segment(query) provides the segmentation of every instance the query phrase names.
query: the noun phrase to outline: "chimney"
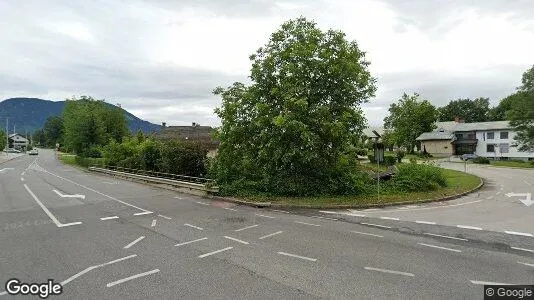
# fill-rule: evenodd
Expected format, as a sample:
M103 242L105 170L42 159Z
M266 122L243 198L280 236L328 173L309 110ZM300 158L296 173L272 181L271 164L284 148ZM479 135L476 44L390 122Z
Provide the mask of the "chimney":
M162 122L162 127L165 128L166 126L166 122Z

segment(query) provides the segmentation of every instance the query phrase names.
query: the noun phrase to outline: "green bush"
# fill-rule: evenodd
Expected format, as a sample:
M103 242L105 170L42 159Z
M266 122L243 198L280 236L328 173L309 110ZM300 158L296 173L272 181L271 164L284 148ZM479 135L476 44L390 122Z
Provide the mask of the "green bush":
M398 190L408 192L420 192L435 190L441 187L445 187L447 184L446 179L441 168L428 164L399 164L397 167L398 170L393 179L388 182L392 187Z
M434 157L429 153L420 152L416 154L418 156L416 157L423 158L429 158Z
M490 163L489 159L485 157L479 157L481 156L477 157L473 159L473 163L480 164L488 164Z
M387 154L384 158L384 163L388 166L390 166L395 165L396 159L397 161L396 157L388 155Z
M99 166L99 167L104 166L104 159L100 158L91 158L87 157L75 156L75 163L80 166L84 167Z
M376 163L375 156L373 155L368 155L368 160L369 158L370 163Z
M404 158L406 153L404 151L400 150L398 150L397 152L396 150L396 154L397 162L400 163L401 163L403 158Z
M368 152L367 149L359 148L357 149L356 150L356 154L359 156L366 156Z
M417 159L413 157L410 157L409 160L411 164L417 164Z

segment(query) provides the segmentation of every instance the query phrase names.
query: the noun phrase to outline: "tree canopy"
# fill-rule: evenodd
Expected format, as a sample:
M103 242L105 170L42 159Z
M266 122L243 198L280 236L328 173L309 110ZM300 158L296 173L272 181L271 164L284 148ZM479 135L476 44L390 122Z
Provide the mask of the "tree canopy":
M459 99L450 101L446 106L438 108L439 117L438 117L439 121L454 121L456 117L463 119L466 123L477 122L484 122L489 120L489 114L490 110L489 105L489 98L477 98L473 100L467 98L465 99Z
M252 62L251 77L252 84L235 83L226 89L219 87L213 92L222 98L222 106L215 111L222 121L218 136L220 144L217 162L217 177L221 185L238 183L249 188L273 194L300 195L315 193L335 193L356 187L350 178L354 173L349 150L354 142L358 140L366 123L359 105L372 97L376 89L375 82L368 69L369 63L355 41L348 41L343 32L333 30L321 31L314 22L299 18L284 23L281 28L272 34L268 43L249 58Z
M5 131L4 132L1 128L0 130L0 151L4 149L7 145L6 146L7 141L7 137Z
M522 77L522 85L517 89L520 91L508 97L513 97L513 103L512 108L508 111L506 117L510 120L510 124L514 127L517 133L516 140L521 151L534 151L534 66L529 69L530 70L525 71Z
M438 112L434 106L427 100L421 100L419 94L415 93L411 96L405 93L396 103L391 103L389 110L389 115L384 119L386 129L391 130L395 144L406 147L409 152L413 153L416 144L416 138L423 133L431 131L435 128L435 123L437 120Z

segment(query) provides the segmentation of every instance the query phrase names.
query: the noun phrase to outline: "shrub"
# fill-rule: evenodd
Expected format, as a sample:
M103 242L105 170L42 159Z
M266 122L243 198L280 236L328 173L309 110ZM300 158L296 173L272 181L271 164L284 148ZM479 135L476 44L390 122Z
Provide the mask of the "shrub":
M366 156L368 152L367 149L359 148L357 149L356 150L356 154L359 156Z
M429 158L433 157L430 153L426 152L420 152L416 154L418 156L416 157L423 158Z
M395 163L397 159L393 156L388 155L384 157L384 162L387 166L391 166L396 164Z
M417 164L417 159L413 157L412 157L410 158L409 159L410 163L413 164Z
M480 164L488 164L490 163L489 159L485 157L479 157L481 156L477 157L473 159L473 163Z
M426 191L434 190L447 185L446 179L441 168L427 164L399 164L397 167L398 171L391 181L389 182L396 189L407 192Z
M368 160L369 158L370 163L376 163L375 156L373 155L368 155Z
M399 151L396 151L396 156L398 164L399 162L400 164L402 160L405 156L405 152L401 150L397 150Z

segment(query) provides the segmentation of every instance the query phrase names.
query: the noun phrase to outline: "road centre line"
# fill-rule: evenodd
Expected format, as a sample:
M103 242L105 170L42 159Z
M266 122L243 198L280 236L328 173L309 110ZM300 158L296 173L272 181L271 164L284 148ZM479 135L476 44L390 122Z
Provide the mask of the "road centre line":
M393 220L397 221L401 220L399 218L391 217L380 217L380 219L389 220Z
M414 274L405 272L391 270L375 268L371 267L364 267L364 269L374 271L386 273L392 274L401 275L412 277L414 277Z
M454 252L463 252L460 250L450 248L442 247L434 245L422 243L417 243L420 245L428 247L440 249Z
M223 237L225 238L231 240L247 245L249 244L249 242L243 241L232 237L226 236Z
M57 227L65 227L69 226L82 224L82 222L76 222L64 224L61 223L44 205L36 196L26 184L23 184L25 188L32 197L42 209L54 223Z
M89 267L76 274L61 282L61 285L65 285L73 280L90 271L94 269L113 264L132 258L137 257L137 256L138 255L134 254L118 259L105 263Z
M186 223L183 225L186 226L199 230L204 230L203 228L196 226Z
M534 253L534 250L524 248L514 247L510 247L511 249L523 251Z
M155 227L156 225L157 220L155 219L154 219L151 224L151 227Z
M511 285L513 284L505 283L490 282L486 281L480 281L470 280L470 282L476 285Z
M455 237L442 235L430 233L423 233L423 234L432 236L445 238L450 239L465 241L469 241L467 239Z
M202 238L194 240L181 243L174 245L175 246L181 246L197 242L204 240L206 240L209 238L205 237L203 238Z
M50 172L41 167L42 171L58 178L66 181L83 188L96 193L100 195L123 204L145 212L149 212L150 211L141 208L129 203L125 202L114 197L110 196L91 188L73 181Z
M160 270L159 269L155 269L150 271L138 274L125 278L109 283L105 286L110 287L129 281L138 278L146 276L160 272Z
M137 243L145 238L145 236L142 236L140 237L128 244L129 245L124 246L124 249L128 249Z
M483 230L482 228L478 227L471 226L465 225L457 225L456 227L464 229L468 229L477 230Z
M308 217L323 219L329 220L338 221L338 219L334 218L325 217L321 216L310 216Z
M198 258L202 258L206 257L219 253L232 249L234 248L232 247L228 247L221 249L198 256Z
M375 234L362 232L356 231L351 231L349 232L358 234L371 236L378 237L382 238L384 236Z
M308 223L304 222L297 221L293 221L296 223L310 226L321 227L321 225Z
M283 231L279 231L272 233L261 237L258 239L263 239L276 235L283 233Z
M265 218L276 219L276 217L269 216L260 214L254 214L257 216L264 217Z
M231 208L225 207L223 209L232 211L236 211L238 210Z
M283 252L277 252L278 254L291 257L297 258L314 262L318 261L316 260L318 259L306 257L294 254Z
M202 205L208 206L211 204L203 202L195 201L195 203Z
M365 225L377 227L382 228L391 229L391 227L383 225L376 224L370 223L361 222L360 224Z
M253 225L242 228L235 230L237 232L246 230L252 228L259 226L260 225L255 224L257 225Z
M527 266L532 267L534 267L534 264L526 263L518 261L517 263Z
M272 209L272 211L280 212L283 213L290 214L290 212L282 210Z
M166 219L170 220L173 218L159 214L158 215L158 216L163 218Z
M432 225L436 225L436 224L435 222L425 221L416 220L415 223L424 224Z
M99 219L103 221L106 220L116 219L120 218L117 216L109 216L111 217L105 217Z
M518 232L512 231L505 231L505 233L512 235L517 235L521 236L534 237L534 235L529 233Z
M151 214L154 212L148 211L143 211L145 212L136 213L132 214L135 216L139 216L144 215Z

